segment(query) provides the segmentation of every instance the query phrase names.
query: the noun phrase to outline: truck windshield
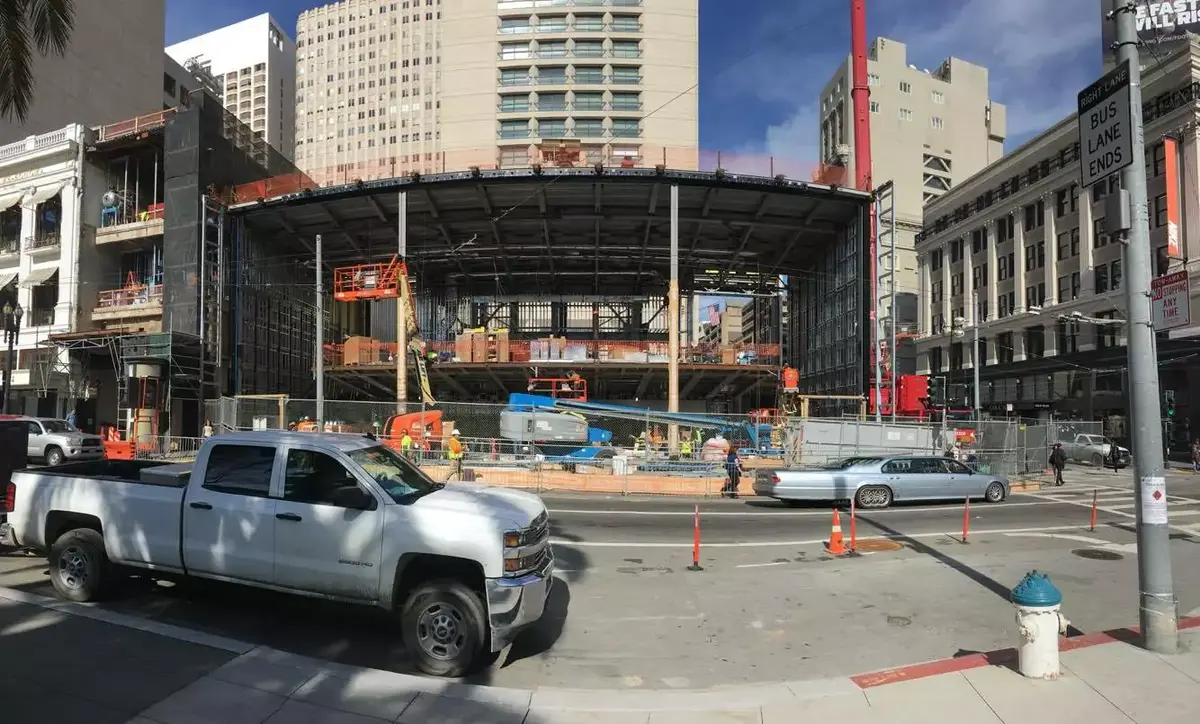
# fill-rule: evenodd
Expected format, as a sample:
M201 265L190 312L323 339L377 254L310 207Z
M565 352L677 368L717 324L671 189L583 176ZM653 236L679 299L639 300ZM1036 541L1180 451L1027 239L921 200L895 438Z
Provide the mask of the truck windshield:
M47 433L52 434L70 433L77 432L76 428L65 420L42 420L41 423Z
M442 488L443 484L435 482L409 461L389 448L382 446L376 446L352 451L348 453L348 457L365 470L387 493L395 502L408 502L415 496L423 495Z

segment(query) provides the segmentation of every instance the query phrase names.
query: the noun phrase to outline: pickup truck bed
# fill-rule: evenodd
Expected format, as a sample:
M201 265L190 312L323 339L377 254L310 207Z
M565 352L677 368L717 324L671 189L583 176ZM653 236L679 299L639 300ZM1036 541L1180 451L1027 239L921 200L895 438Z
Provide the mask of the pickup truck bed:
M42 468L42 472L50 473L60 477L74 477L139 484L162 485L181 488L186 486L190 475L192 464L174 464L158 461L136 460L109 460L105 459L64 464L50 468Z

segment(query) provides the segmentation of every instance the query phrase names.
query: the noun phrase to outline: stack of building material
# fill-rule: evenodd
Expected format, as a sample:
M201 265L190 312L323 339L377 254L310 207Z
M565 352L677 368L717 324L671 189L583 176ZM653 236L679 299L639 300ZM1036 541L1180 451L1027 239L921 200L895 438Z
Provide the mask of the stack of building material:
M371 338L363 336L353 336L347 338L343 346L343 354L342 365L347 366L370 364L381 360L376 359L378 344Z

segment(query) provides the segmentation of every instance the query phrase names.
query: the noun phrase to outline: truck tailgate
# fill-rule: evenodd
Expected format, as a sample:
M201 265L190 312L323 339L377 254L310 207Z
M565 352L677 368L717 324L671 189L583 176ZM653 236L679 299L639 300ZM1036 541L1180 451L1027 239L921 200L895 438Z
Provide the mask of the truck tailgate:
M12 480L16 489L15 511L8 518L20 545L43 549L48 548L58 533L58 522L71 516L89 516L101 521L108 556L115 562L158 568L181 569L180 538L180 519L184 488L126 480L100 479L26 470L13 473Z

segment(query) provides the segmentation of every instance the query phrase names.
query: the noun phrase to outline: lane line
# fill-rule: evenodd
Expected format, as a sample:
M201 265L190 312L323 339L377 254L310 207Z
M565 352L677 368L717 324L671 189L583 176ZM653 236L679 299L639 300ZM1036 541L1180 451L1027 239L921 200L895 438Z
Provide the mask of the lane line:
M621 548L635 548L692 549L693 543L656 542L574 541L559 539L550 539L553 545L565 547ZM701 548L754 548L807 546L827 543L827 538L783 541L761 541L730 543L702 543ZM858 540L894 540L919 539L945 537L960 538L962 534L961 528L955 530L909 534L863 535L856 536ZM1077 525L1060 525L1039 527L998 529L971 531L971 536L1081 530L1085 526Z
M1130 520L1136 520L1137 516L1136 512L1129 512L1108 506L1101 505L1097 505L1096 510L1116 515L1122 516ZM1044 496L1050 499L1084 508L1091 509L1092 505L1090 501L1086 502L1057 498L1050 496ZM1195 536L1200 535L1194 528L1197 526L1188 527L1172 524L1168 524L1169 529L1188 534L1190 536Z
M1059 533L1009 533L1007 537L1034 537L1058 540L1068 540L1083 543L1095 548L1124 553L1137 553L1137 543L1120 543L1107 541L1099 538L1078 535Z
M761 568L788 565L792 562L789 561L780 561L776 562L761 563L747 564L740 564L735 566L735 568Z
M551 509L547 511L552 515L603 515L626 516L669 516L694 517L694 511L604 510L560 509ZM752 517L769 516L792 517L829 517L831 513L827 510L797 511L778 509L762 512L740 511L709 511L701 510L701 517ZM961 505L949 505L933 507L929 506L905 508L891 508L870 511L872 515L918 512L945 512L957 515L961 512ZM1052 505L1052 502L1021 502L1017 503L990 504L986 509L993 510L1000 510L1019 507Z

